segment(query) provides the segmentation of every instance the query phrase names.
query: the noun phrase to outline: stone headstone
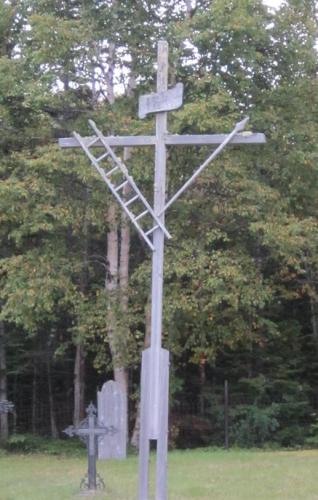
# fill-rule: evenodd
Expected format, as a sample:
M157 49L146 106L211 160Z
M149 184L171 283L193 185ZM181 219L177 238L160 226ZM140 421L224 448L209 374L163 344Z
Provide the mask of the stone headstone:
M103 384L102 390L97 392L98 412L98 419L103 426L116 428L117 432L114 434L109 434L102 437L98 444L98 459L122 459L126 458L127 446L127 409L125 397L118 383L111 380Z

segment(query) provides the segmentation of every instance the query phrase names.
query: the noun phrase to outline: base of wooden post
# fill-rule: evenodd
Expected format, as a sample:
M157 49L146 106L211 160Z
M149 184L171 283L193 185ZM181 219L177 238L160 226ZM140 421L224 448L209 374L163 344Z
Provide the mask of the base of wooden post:
M149 475L149 465L150 441L156 441L157 446L156 451L156 500L167 500L167 462L168 440L168 417L169 395L169 352L164 349L160 349L160 381L159 396L160 400L159 409L159 425L158 436L156 440L150 440L149 435L150 424L153 414L153 410L150 406L150 395L151 387L149 383L151 372L151 354L150 349L146 349L142 355L141 388L140 431L139 454L139 500L149 500L149 485L148 481Z

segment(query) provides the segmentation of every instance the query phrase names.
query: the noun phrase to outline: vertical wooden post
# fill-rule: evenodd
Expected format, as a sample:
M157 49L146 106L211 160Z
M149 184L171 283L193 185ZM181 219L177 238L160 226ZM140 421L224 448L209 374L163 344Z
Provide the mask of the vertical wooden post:
M224 382L224 445L227 450L229 447L229 401L228 386L228 382L226 379Z
M149 382L149 377L151 369L150 366L151 362L150 355L150 349L145 349L142 354L141 385L140 421L139 450L139 491L138 496L139 500L148 500L149 476L149 455L150 451L149 430L149 412L150 394L151 390Z
M161 348L162 340L163 277L164 257L164 232L158 227L154 232L153 238L152 277L151 310L151 331L150 348L143 352L142 367L141 394L141 421L139 467L139 500L148 500L149 456L150 440L155 440L157 445L156 476L156 500L167 500L167 458L168 436L168 405L169 383L169 352ZM167 131L167 111L156 113L155 171L154 186L154 213L159 216L160 222L164 225L164 216L166 181L166 154L165 135ZM168 44L164 41L159 41L158 49L157 92L167 91L168 86Z
M149 430L151 439L158 439L159 399L160 373L160 355L162 332L162 314L163 292L164 236L163 231L159 228L154 232L153 241L154 249L152 261L152 293L151 298L152 302L151 315L151 347L150 345L152 363L151 378L151 405L153 413ZM165 204L166 174L166 157L165 134L167 131L167 112L156 113L156 135L155 158L154 201L154 211L157 216L163 211ZM157 84L157 92L159 92L167 90L168 78L168 43L161 40L158 44L158 61ZM159 218L164 225L164 212Z

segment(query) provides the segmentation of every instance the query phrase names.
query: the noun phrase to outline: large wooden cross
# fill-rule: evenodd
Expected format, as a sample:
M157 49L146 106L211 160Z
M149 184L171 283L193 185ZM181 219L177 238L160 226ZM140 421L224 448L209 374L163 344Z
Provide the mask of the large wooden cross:
M230 134L202 135L172 135L167 132L167 111L177 109L182 105L183 87L180 83L168 90L168 44L164 41L159 41L158 49L157 92L139 98L139 117L143 118L150 113L156 113L156 134L152 136L104 136L91 120L90 124L96 134L92 137L82 137L75 133L73 138L60 139L59 143L62 148L82 147L85 152L125 212L152 252L152 281L151 342L150 347L143 352L142 359L141 388L141 419L139 461L139 500L149 500L149 458L150 442L155 440L157 457L156 464L156 500L167 500L167 494L168 406L169 370L169 352L162 348L163 273L165 237L171 237L165 226L165 211L190 185L195 179L225 147L230 142L234 144L261 144L266 142L263 133L242 133L248 119L240 121ZM166 186L166 147L176 145L212 145L217 146L189 179L167 203L165 198ZM122 161L111 148L116 147L155 146L154 206L152 208L139 190ZM129 184L132 195L127 202L120 193L123 187ZM98 157L93 156L92 148L104 147L104 153ZM143 207L141 212L136 214L133 209L137 202ZM110 162L111 167L106 170L101 165L106 161ZM141 224L148 218L148 228ZM151 226L149 230L149 217Z

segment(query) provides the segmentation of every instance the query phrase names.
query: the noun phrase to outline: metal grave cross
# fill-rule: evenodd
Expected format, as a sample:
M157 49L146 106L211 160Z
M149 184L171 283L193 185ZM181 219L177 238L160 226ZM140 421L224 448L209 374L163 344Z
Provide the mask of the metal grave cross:
M14 403L11 402L7 400L3 400L1 401L0 402L0 414L7 413L11 412L12 414L14 411L15 407Z
M91 402L86 411L88 416L83 420L82 420L78 426L70 426L63 431L66 434L71 437L77 436L86 444L88 453L88 470L87 474L81 482L81 489L90 490L103 489L105 485L101 477L97 474L96 467L97 449L98 439L104 435L110 433L112 434L118 431L113 426L107 427L101 425L98 421L96 416L97 412L96 408Z
M179 83L173 89L168 89L168 43L160 40L158 49L157 92L139 98L139 117L143 118L150 113L156 113L156 133L152 136L104 136L92 121L88 121L96 135L92 137L82 137L74 131L74 138L59 139L59 143L62 148L82 147L88 157L152 252L152 298L151 321L151 345L142 353L141 387L141 414L139 460L139 500L149 500L149 459L150 441L156 441L156 500L167 500L167 494L168 405L169 371L169 352L162 348L162 320L164 240L171 237L165 226L165 211L190 185L195 179L228 144L261 144L266 142L264 134L258 133L242 132L248 120L247 118L238 123L230 134L196 135L175 135L167 133L167 111L177 109L183 104L183 85ZM179 145L210 145L217 146L203 163L169 201L165 200L166 182L166 150L168 146ZM151 207L129 174L127 168L111 148L116 147L150 146L155 145L154 208ZM127 200L122 197L121 191L126 184L130 186L131 197ZM91 148L103 147L104 151L98 158L92 152ZM106 160L108 168L101 167Z

